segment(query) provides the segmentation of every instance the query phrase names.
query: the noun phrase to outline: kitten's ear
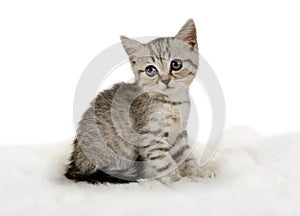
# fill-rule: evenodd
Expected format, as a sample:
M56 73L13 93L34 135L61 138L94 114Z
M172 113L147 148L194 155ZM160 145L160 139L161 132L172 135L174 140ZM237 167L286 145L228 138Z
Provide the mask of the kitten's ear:
M176 35L175 38L176 38L185 42L189 43L192 47L196 47L197 46L197 42L196 27L194 22L193 19L189 19L182 27Z
M135 59L139 57L142 57L144 53L144 45L141 43L133 39L131 39L125 36L121 35L120 38L121 41L124 49L127 54L128 55L131 62Z

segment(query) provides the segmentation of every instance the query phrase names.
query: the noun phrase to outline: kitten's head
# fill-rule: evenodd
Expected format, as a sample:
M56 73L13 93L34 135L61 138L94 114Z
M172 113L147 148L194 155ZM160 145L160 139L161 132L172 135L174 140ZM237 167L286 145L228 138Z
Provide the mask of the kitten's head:
M136 81L141 88L145 91L157 91L169 96L178 94L183 91L187 91L195 76L198 68L199 54L198 55L197 45L196 30L195 25L192 19L189 19L176 35L175 37L164 37L158 38L145 44L139 42L121 35L121 40L124 48L129 57L130 62L134 73Z

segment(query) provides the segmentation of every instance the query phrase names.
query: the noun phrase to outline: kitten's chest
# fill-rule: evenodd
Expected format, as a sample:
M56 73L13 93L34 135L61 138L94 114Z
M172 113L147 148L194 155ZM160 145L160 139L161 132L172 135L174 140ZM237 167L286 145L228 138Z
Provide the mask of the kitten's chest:
M169 140L170 143L175 142L176 139L179 133L181 133L186 128L187 120L189 112L189 104L175 104L177 105L165 103L155 107L151 113L149 114L147 124L148 129L154 133L160 134L162 136Z
M181 132L185 130L190 108L190 104L187 96L184 100L180 98L176 98L172 100L166 97L156 97L154 94L154 97L142 95L135 100L131 105L130 114L131 119L130 119L133 130L139 134L141 134L143 138L146 136L166 139L171 144L175 141L177 137Z

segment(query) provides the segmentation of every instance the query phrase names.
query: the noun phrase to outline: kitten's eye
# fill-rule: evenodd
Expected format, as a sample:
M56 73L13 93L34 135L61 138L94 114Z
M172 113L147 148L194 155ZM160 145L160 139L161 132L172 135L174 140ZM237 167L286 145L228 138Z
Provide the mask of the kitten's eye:
M172 60L171 64L170 68L171 66L171 70L176 71L180 70L182 68L183 64L181 60L179 59L176 59Z
M145 70L146 74L150 77L154 77L157 73L157 71L156 67L152 66L154 65L150 65L146 67Z

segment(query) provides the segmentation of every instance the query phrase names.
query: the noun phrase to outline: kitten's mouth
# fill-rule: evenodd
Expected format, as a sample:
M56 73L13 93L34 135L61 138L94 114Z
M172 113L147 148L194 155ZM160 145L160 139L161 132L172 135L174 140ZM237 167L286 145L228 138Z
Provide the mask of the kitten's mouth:
M172 87L166 86L165 90L168 89L173 89L175 87Z

